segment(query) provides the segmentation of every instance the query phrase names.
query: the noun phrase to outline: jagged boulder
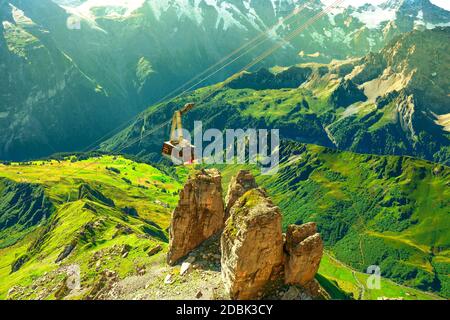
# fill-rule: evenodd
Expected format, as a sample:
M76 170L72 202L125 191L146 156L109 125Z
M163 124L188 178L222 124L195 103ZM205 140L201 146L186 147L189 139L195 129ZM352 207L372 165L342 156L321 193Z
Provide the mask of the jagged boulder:
M230 211L235 202L249 190L257 188L257 185L254 177L249 170L240 170L237 175L233 177L229 185L228 191L225 200L226 207L225 212L225 219L229 218Z
M318 232L317 234L317 227L315 223L308 223L300 226L296 225L290 225L287 230L285 244L284 248L285 252L285 283L304 286L313 280L318 270L323 253L323 242Z
M171 265L175 264L176 262L224 227L224 204L222 196L221 176L219 171L215 169L198 171L188 181L181 192L178 205L173 213L170 228L169 250L167 257L167 262Z
M278 207L274 205L263 189L252 189L242 196L231 209L230 215L221 238L221 258L222 276L226 290L232 299L257 299L271 283L280 279L283 269L283 240L281 228L282 215Z

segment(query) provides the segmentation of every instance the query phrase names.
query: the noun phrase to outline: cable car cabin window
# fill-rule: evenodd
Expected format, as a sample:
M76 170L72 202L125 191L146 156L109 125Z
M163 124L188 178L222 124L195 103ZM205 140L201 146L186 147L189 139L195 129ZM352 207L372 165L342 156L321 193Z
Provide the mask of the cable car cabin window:
M180 151L176 154L172 154L173 150L176 146L172 143L168 141L164 143L162 151L163 156L173 161L174 160L178 161L181 164L191 164L195 162L195 146L188 144L182 147L181 146L179 147ZM187 154L186 155L183 153L187 152Z

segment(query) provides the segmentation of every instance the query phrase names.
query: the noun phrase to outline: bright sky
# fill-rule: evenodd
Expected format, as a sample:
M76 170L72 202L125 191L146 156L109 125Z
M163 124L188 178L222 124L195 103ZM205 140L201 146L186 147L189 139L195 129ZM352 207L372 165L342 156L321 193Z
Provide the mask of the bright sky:
M443 7L445 9L450 11L450 1L448 0L431 0L432 3L439 6Z
M388 1L386 0L345 0L345 4L348 5L358 6L367 3L375 4L379 4ZM445 9L450 11L450 0L429 0L434 4L444 8ZM321 0L322 2L326 4L330 4L336 0Z

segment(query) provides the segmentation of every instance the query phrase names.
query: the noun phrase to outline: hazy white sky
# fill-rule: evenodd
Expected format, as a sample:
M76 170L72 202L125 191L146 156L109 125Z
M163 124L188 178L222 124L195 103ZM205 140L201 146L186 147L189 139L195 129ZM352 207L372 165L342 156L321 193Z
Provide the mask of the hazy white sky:
M356 6L361 5L366 3L377 4L382 3L388 1L386 0L345 0L345 4L350 5ZM430 0L433 4L437 5L446 9L450 11L450 0ZM336 0L320 0L324 3L329 4L335 1Z
M436 5L438 5L450 11L450 0L431 0L432 3Z

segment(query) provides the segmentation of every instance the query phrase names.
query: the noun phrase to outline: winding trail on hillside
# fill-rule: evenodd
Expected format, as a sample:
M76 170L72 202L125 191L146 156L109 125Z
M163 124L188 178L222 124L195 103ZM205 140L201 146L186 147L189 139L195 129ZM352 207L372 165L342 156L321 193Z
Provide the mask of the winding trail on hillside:
M353 277L355 280L359 290L359 293L358 300L364 300L365 294L365 287L359 280L357 276L355 271L351 269Z
M358 296L357 300L363 300L365 295L365 287L359 280L356 274L357 273L354 269L340 261L334 257L330 254L327 254L329 258L342 267L350 270L354 279L356 283L355 283L358 288Z

